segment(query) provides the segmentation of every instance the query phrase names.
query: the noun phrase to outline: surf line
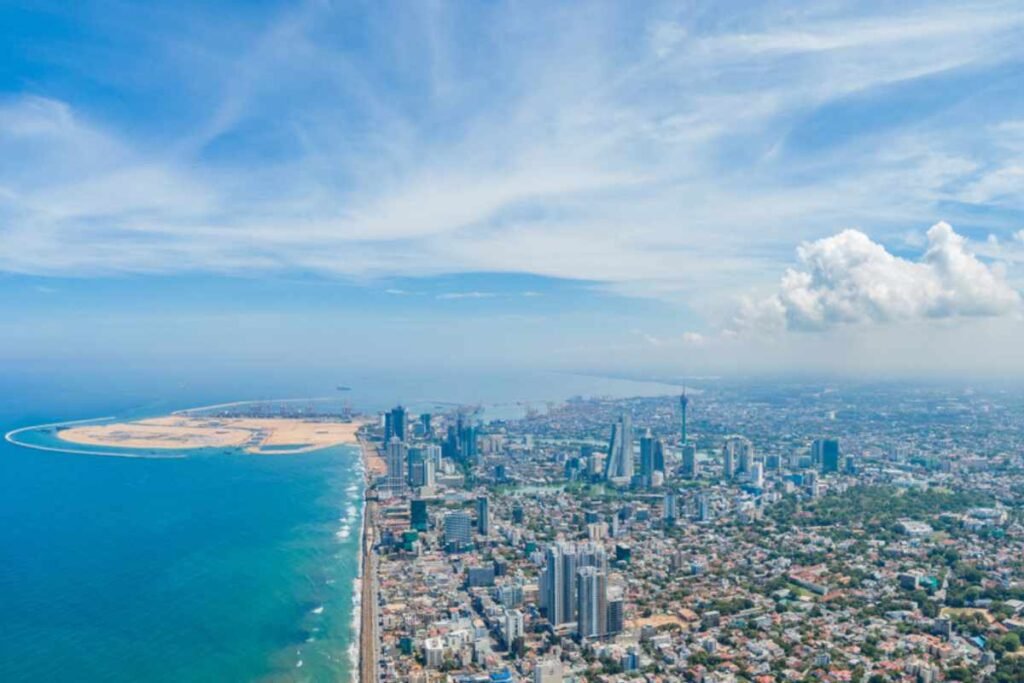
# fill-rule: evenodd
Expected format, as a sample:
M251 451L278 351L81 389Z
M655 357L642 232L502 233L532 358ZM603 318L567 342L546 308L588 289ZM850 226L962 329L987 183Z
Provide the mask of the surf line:
M95 456L158 460L169 459L183 459L189 457L183 454L161 455L151 455L121 452L98 451L55 447L29 443L16 439L17 435L25 432L57 427L106 421L116 419L114 416L103 417L52 423L22 427L7 432L4 437L7 442L20 447L50 452Z

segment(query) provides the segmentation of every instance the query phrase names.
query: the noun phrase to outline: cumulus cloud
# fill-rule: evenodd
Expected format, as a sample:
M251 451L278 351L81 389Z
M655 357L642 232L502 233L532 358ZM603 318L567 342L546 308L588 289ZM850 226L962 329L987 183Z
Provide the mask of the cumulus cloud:
M969 250L966 239L955 232L949 224L941 221L927 231L927 247L919 260L909 260L895 255L860 231L847 230L828 238L802 244L797 251L800 267L785 270L777 292L765 298L744 300L729 329L733 333L791 330L823 330L846 324L881 323L947 318L963 316L982 317L1000 316L1019 310L1021 297L998 272L981 261Z

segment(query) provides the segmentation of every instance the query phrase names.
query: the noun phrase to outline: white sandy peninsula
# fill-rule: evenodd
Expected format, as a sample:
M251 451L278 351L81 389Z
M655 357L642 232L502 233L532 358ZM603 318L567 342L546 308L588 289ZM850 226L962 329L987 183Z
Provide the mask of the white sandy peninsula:
M306 452L337 445L357 443L356 433L362 423L357 421L345 422L323 419L273 418L229 418L174 415L135 421L93 425L82 425L58 430L58 437L64 441L83 445L143 449L175 449L238 448L253 454L289 454Z

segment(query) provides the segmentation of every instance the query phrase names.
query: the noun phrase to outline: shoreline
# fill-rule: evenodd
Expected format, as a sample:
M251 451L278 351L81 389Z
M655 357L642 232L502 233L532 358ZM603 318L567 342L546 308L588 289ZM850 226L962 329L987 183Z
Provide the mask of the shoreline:
M379 456L376 447L362 436L358 436L358 441L364 468L364 483L362 527L359 564L360 582L360 608L358 638L359 643L358 674L357 680L363 683L371 683L377 681L376 594L376 572L373 560L373 546L376 533L375 502L370 493L374 475L370 460Z

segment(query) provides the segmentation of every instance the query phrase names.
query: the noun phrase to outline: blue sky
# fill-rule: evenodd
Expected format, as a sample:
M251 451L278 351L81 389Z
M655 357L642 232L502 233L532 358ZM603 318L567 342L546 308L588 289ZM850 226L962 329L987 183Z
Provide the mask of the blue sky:
M0 350L10 360L234 357L329 365L340 351L355 363L451 363L695 374L799 370L854 373L1024 372L1020 294L1024 278L1024 10L1019 3L666 3L320 2L305 3L27 2L0 5L0 310L6 315Z

